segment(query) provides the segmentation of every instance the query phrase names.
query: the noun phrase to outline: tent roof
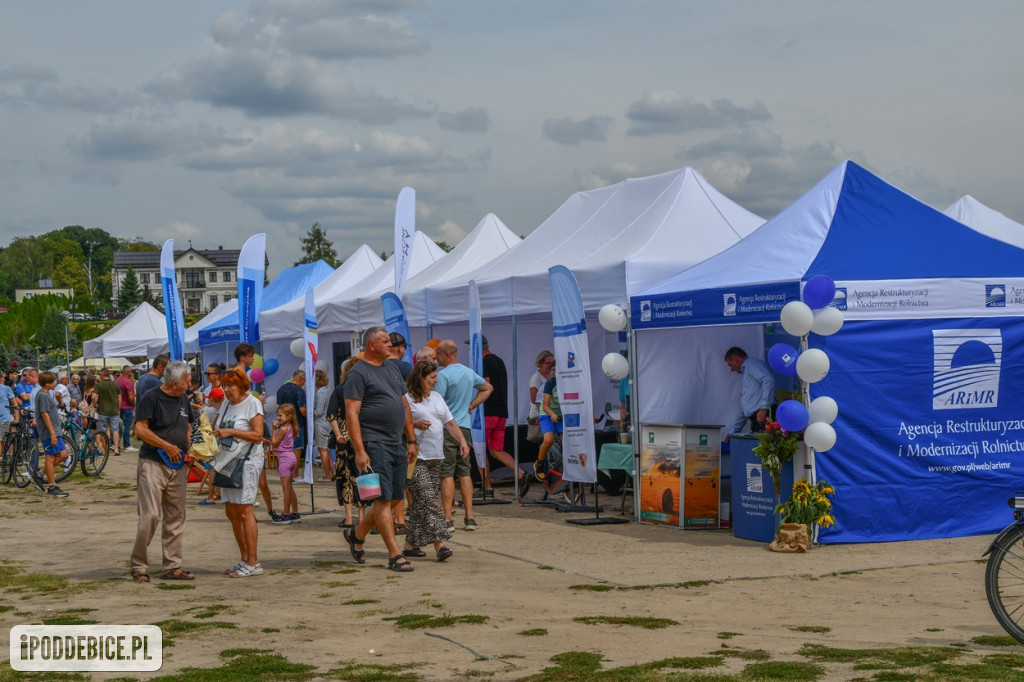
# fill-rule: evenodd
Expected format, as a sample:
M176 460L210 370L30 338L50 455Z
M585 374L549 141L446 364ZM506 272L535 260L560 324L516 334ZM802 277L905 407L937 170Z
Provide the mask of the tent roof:
M319 284L334 271L324 260L318 260L312 263L300 264L283 270L263 290L260 306L261 311L271 310L304 295L307 288ZM229 302L234 304L235 316L226 315L199 328L199 345L208 345L213 343L236 342L240 339L237 320L238 300L234 299Z
M121 367L127 364L133 364L126 358L118 356L102 358L99 357L86 359L83 356L71 361L70 367L73 372L91 368L96 369L100 369L105 366L119 371ZM66 369L63 365L57 369Z
M423 326L427 325L426 304L426 287L437 283L456 280L490 262L523 240L514 233L493 213L487 213L476 226L452 251L407 280L403 299L409 323L414 326ZM394 291L393 280L383 289L360 296L356 303L360 330L383 321L383 312L380 297L385 291Z
M986 235L1024 249L1024 226L982 203L970 195L965 195L942 213Z
M198 343L199 332L232 315L237 316L238 304L237 299L230 299L221 303L201 319L194 324L185 329L185 342L187 347Z
M721 287L733 289L778 283L796 283L822 273L839 282L880 281L913 281L1024 276L1024 252L975 231L902 192L851 161L844 161L798 200L739 243L717 255L632 297L634 326L673 326L680 322L691 324L778 320L778 309L789 299L781 299L757 316L738 316L723 320ZM674 310L687 303L681 295L696 292L697 297L685 299L703 309L667 325L665 320L643 320L639 309L644 301L650 303L660 296L672 301ZM796 284L785 293L792 299L800 294ZM764 288L751 294L761 296L772 293Z
M314 296L319 310L320 306L340 295L381 267L384 262L364 243L335 270L314 287ZM304 289L302 293L289 301L274 308L265 308L260 314L260 322L261 338L297 338L302 336L304 331Z
M161 348L167 349L168 339L165 315L147 302L143 302L115 326L97 338L83 342L83 354L87 357L137 356L151 356L159 353ZM187 352L195 350L186 348Z
M523 241L498 258L458 278L428 287L426 294L431 323L463 321L467 315L469 281L477 280L482 310L484 317L550 312L548 268L556 264L568 267L578 280L586 309L597 309L610 302L626 303L628 295L721 251L757 229L764 221L721 194L691 167L649 177L632 179L599 189L574 194Z
M372 292L384 292L394 288L395 266L394 253L381 266L354 284L346 291L321 303L318 297L316 304L318 332L357 331L361 329L358 307L358 298ZM410 257L407 281L448 255L422 232L416 231L413 237L413 244ZM382 317L371 323L382 324Z

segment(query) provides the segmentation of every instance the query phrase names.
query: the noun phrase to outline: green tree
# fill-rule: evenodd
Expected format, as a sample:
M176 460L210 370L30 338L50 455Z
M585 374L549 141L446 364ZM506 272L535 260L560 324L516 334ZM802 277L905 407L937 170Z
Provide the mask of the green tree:
M139 305L142 300L142 293L140 289L137 276L133 268L129 267L125 275L117 300L117 306L120 311L130 311Z
M341 264L331 241L327 239L326 233L318 222L313 224L305 236L301 240L303 255L294 265L316 262L318 260L323 260L333 268L338 268Z
M53 275L53 280L56 287L72 287L76 296L88 293L87 274L82 259L67 255L60 260L55 269Z
M445 241L440 241L436 242L437 246L447 253L449 253L453 250L454 246L449 244Z
M55 306L48 306L44 314L42 324L34 336L33 339L35 345L47 349L64 348L65 338L65 331L64 320L60 316L60 309Z

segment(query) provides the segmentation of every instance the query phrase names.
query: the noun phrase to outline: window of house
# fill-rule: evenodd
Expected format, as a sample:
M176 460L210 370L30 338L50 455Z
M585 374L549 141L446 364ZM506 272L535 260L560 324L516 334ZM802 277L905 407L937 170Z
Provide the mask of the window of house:
M219 303L218 302L218 295L214 294L210 294L210 307L211 309L217 307Z
M202 285L200 285L200 273L193 271L185 272L186 276L186 286L189 288L197 288Z
M150 273L140 273L140 280L139 280L141 284L150 284Z
M223 282L230 282L231 280L231 272L229 271L224 271L223 274Z
M215 271L210 271L208 274L208 278L209 282L213 283L217 282L217 272Z

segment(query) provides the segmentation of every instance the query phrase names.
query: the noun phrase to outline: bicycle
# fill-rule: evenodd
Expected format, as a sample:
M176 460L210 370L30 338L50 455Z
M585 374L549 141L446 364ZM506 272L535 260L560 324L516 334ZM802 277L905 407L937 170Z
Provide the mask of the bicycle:
M23 412L15 432L16 445L12 476L17 487L24 488L30 482L43 492L46 488L46 482L42 471L39 466L39 458L43 455L41 441L36 439L32 432L26 412ZM78 462L76 449L67 448L68 456L63 462L54 464L54 483L62 482L71 476L76 468Z
M0 450L0 482L6 485L12 480L14 469L14 460L16 456L16 447L17 439L15 430L19 423L8 423L8 429L3 433L2 447Z
M69 450L69 455L73 452L74 456L81 464L82 473L87 476L99 476L108 462L110 446L108 437L104 432L87 430L80 426L69 414L64 424L65 443Z
M1009 498L1008 504L1013 510L1014 522L1002 530L993 541L984 555L990 555L986 566L985 579L986 594L991 610L1004 630L1019 642L1024 643L1024 496L1024 492L1018 491L1017 496Z

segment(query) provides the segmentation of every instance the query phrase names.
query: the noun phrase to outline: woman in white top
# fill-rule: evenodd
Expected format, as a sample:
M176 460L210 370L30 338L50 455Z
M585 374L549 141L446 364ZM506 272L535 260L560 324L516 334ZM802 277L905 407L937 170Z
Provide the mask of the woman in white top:
M240 551L241 559L237 564L224 572L231 577L247 577L264 573L258 558L257 546L258 532L254 509L254 504L264 463L263 436L264 419L262 402L249 393L249 381L240 370L232 368L221 377L221 386L226 398L221 406L214 434L221 443L222 453L234 453L239 457L249 456L243 464L243 482L241 488L221 488L221 497L237 543Z
M443 428L447 430L459 444L461 457L469 457L469 447L443 398L433 390L437 382L436 365L428 361L421 361L413 369L407 382L410 391L406 396L411 411L419 449L414 471L406 486L411 502L407 517L407 527L403 552L406 557L422 557L426 555L419 547L432 542L438 561L446 561L453 552L443 544L449 537L443 510L439 502L440 472L443 461Z

